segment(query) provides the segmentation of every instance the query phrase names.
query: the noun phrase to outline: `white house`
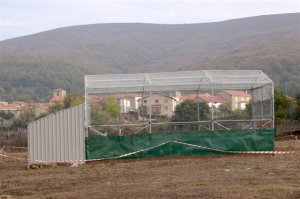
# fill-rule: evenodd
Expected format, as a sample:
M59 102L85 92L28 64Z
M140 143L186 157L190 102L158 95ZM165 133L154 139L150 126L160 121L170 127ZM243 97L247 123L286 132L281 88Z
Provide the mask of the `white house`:
M138 100L139 107L143 106L146 107L146 112L145 114L149 115L151 110L151 114L154 115L165 115L169 117L171 117L173 114L176 106L179 102L179 100L178 98L169 96L158 92L154 92L151 96L145 96L145 97Z
M130 100L123 98L122 98L117 101L119 101L120 109L120 113L129 113L130 109Z
M238 90L225 90L221 92L220 91L219 96L220 96L224 98L230 102L231 102L231 106L232 110L244 110L246 109L246 105L250 102L251 98L251 95L246 92Z
M181 96L181 101L186 100L195 100L199 99L199 101L202 101L207 103L210 108L213 106L213 107L218 109L220 105L227 102L228 101L224 98L220 96L213 96L208 93L202 93L198 94L194 94L185 96Z

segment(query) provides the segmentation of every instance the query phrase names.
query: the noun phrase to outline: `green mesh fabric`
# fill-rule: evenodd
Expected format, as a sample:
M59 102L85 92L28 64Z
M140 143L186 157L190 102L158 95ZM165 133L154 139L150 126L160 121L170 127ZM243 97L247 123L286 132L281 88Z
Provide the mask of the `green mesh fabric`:
M258 130L248 130L212 131L190 132L164 132L148 134L143 134L128 136L91 136L86 138L86 156L87 160L91 159L112 158L132 152L141 151L122 158L137 158L158 157L177 156L202 155L231 154L224 152L205 148L201 148L172 142L168 141L176 141L189 144L228 151L274 151L274 129L260 129ZM149 149L141 152L144 149Z

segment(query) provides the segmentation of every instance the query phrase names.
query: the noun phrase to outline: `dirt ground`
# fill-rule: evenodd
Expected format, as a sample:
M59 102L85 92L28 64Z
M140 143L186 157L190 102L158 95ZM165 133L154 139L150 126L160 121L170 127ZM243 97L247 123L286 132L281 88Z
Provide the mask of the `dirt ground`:
M277 150L295 150L295 154L275 155L247 155L241 156L231 155L227 156L201 157L193 157L181 159L162 159L107 162L98 162L95 164L89 164L75 168L67 167L63 167L45 168L36 170L30 169L26 170L26 163L6 158L0 157L0 197L2 194L13 196L13 198L43 198L47 199L66 198L73 198L77 199L82 198L203 198L207 199L222 198L254 198L281 198L279 199L289 198L300 199L300 142L292 140L285 141L277 141L276 146ZM21 157L25 157L26 153L22 150L18 150L7 154Z

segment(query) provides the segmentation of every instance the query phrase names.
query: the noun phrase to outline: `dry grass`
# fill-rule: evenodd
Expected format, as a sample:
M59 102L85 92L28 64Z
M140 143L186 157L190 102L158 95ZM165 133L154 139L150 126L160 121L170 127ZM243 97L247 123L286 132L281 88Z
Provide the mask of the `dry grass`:
M42 169L38 170L26 170L25 163L5 159L1 161L0 157L0 194L6 194L11 195L15 198L90 198L225 198L300 198L300 143L294 143L294 141L279 141L277 144L277 149L282 150L292 150L296 147L296 154L269 156L234 156L204 157L180 159L162 160L140 160L128 162L109 162L85 165L77 168L63 167ZM20 157L23 153L14 153Z

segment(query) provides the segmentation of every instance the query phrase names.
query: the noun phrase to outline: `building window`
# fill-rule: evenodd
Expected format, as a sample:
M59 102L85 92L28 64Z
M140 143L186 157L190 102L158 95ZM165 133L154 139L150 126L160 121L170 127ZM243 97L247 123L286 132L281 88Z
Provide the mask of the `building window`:
M157 99L156 98L155 103L159 103L159 100Z
M168 103L168 99L165 99L164 102L167 103Z
M144 103L147 103L147 100L144 100Z
M153 105L152 108L152 113L157 115L161 114L161 106L159 105Z
M168 106L165 106L165 110L167 111L168 110Z

